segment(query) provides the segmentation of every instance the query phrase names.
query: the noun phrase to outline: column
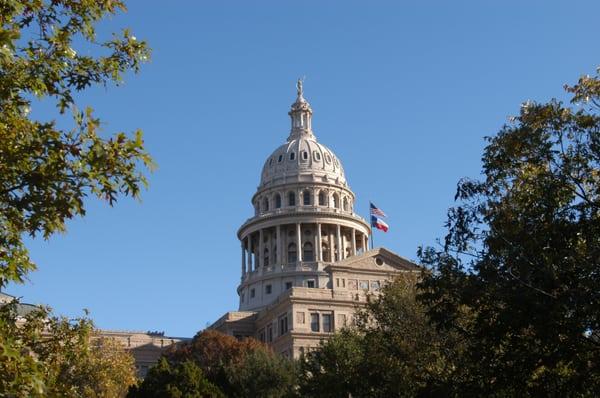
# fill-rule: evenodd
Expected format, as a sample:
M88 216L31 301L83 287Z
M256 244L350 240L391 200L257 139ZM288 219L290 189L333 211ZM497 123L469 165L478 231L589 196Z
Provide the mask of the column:
M277 258L276 260L278 265L282 265L283 263L283 255L282 238L281 225L278 225L277 228L277 243L276 241L277 247Z
M301 235L301 224L299 223L296 224L297 236L297 263L302 262L302 254Z
M242 265L242 277L244 277L246 273L246 259L245 244L244 239L242 239L241 244Z
M329 230L328 236L329 240L329 244L330 256L330 261L333 262L335 261L334 252L334 243L333 232L330 227Z
M259 229L259 252L256 261L256 268L264 266L264 240L263 229Z
M337 238L338 256L338 260L342 260L344 258L343 255L343 251L341 235L341 227L338 223L337 228Z
M322 245L321 228L321 224L317 222L316 226L317 232L316 237L316 241L317 241L315 246L316 260L319 262L323 261L322 254Z
M352 238L351 246L352 254L354 257L357 253L356 246L356 230L353 228L352 227L351 234L351 240Z
M255 270L253 269L252 268L252 256L254 248L252 246L252 235L248 235L248 271L251 272Z
M367 236L366 234L362 234L362 242L363 252L366 252L368 250L367 243Z

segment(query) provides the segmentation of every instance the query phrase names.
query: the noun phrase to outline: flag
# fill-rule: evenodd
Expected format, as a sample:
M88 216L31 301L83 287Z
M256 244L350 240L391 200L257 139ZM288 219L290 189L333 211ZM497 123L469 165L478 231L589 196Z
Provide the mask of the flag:
M384 217L387 217L385 213L380 209L376 207L373 203L370 202L370 214L372 215Z
M387 232L389 228L388 224L380 218L374 215L371 215L371 226L376 228L385 232Z

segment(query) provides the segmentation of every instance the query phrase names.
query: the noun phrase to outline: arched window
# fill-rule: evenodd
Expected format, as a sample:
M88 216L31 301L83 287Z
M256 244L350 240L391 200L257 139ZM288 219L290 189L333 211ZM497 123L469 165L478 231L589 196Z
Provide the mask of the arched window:
M297 261L297 251L296 244L294 243L290 243L288 246L288 260L287 262L291 264L292 263L296 263Z
M264 198L263 203L263 211L268 211L269 209L269 202L268 198Z
M302 193L303 197L303 205L307 206L311 204L310 191L308 190L306 190Z
M311 262L314 261L314 254L313 247L312 243L308 242L305 242L303 246L303 261Z
M339 197L337 193L333 195L333 207L337 209L339 208Z
M343 209L344 211L348 211L348 201L347 197L344 197L343 200Z
M264 250L264 266L269 266L269 250L270 249L266 248Z
M293 192L289 192L288 195L288 206L295 206L296 203L295 198L295 193Z
M308 160L308 153L307 151L303 151L302 154L302 159L304 160Z
M329 247L327 243L322 243L322 253L323 261L327 262L331 261Z
M275 196L275 208L281 208L281 196L278 192Z
M320 191L318 197L318 202L319 206L325 206L326 204L326 196L324 191Z

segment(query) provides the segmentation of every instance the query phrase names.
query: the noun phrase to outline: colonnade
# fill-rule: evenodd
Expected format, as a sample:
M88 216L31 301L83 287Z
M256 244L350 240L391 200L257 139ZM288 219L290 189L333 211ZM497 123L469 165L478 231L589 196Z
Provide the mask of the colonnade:
M298 223L292 224L286 224L260 229L248 235L241 240L241 256L242 276L261 267L273 265L288 265L313 262L329 262L338 261L366 250L368 235L354 228L342 226L338 224L320 223Z

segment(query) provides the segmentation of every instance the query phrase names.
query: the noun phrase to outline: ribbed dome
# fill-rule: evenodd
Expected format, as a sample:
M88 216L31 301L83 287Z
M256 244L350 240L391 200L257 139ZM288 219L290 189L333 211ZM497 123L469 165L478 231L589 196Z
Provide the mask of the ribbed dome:
M317 142L314 136L300 136L291 139L283 145L279 147L268 157L262 170L260 186L262 188L268 185L275 185L297 181L322 181L346 186L346 181L342 165L339 160L329 148Z

